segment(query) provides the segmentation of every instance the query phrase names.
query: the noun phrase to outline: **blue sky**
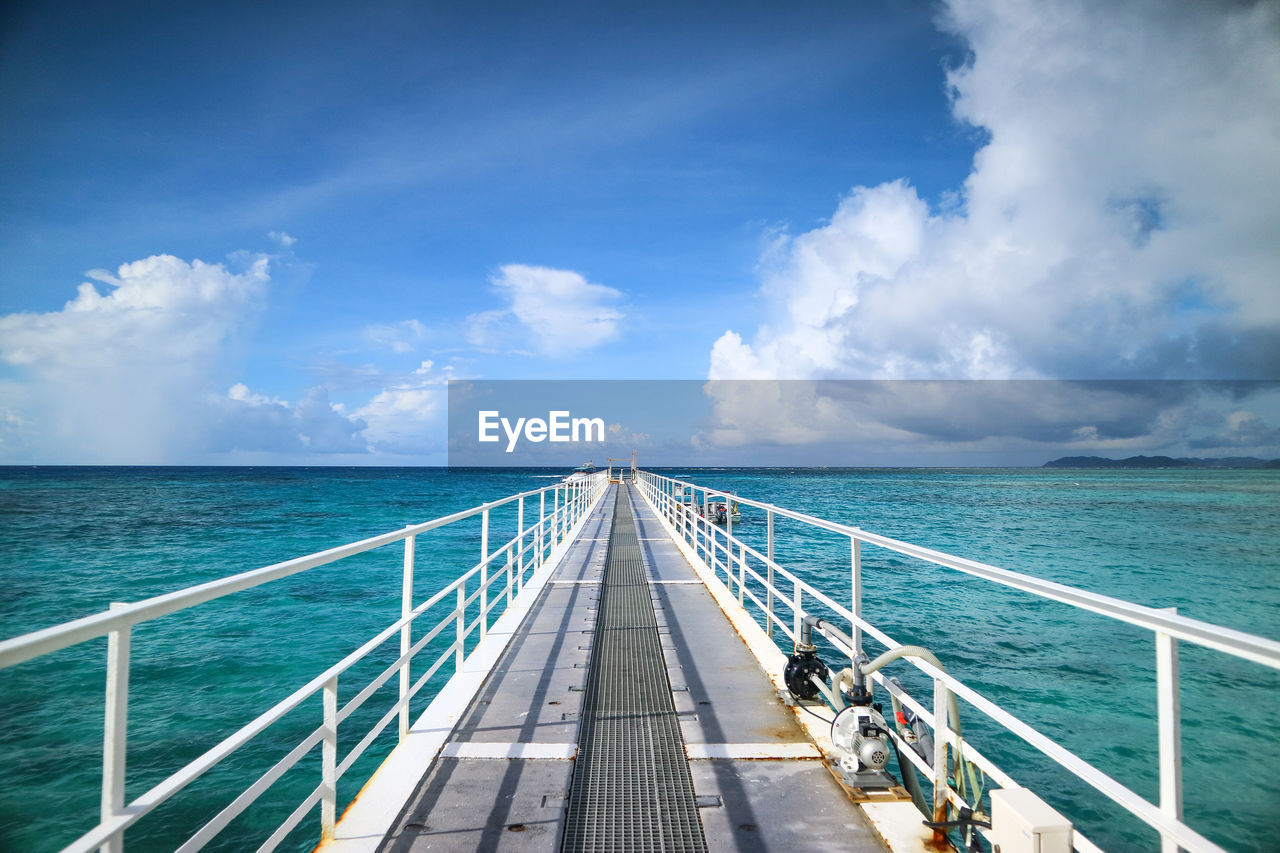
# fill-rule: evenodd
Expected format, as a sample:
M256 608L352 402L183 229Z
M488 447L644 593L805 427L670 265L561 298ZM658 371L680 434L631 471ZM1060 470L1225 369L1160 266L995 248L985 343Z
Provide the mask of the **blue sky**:
M1274 6L957 0L949 3L617 4L220 4L216 9L170 4L17 3L0 23L0 462L416 464L444 462L444 383L451 378L1276 378L1280 350L1280 20ZM1178 417L1251 420L1252 452L1276 448L1269 414L1247 402Z

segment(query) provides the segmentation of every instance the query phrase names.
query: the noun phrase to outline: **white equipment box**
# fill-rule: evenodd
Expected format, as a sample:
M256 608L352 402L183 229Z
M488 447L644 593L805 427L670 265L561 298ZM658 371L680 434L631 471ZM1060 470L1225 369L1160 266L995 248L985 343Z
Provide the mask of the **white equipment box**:
M1068 820L1029 790L1021 788L995 789L991 793L993 853L1073 853L1073 828Z

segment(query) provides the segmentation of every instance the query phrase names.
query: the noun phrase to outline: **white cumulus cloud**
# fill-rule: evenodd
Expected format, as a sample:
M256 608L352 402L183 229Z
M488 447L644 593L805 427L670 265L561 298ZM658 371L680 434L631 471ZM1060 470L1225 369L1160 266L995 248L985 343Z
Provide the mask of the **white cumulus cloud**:
M268 256L236 253L228 266L159 255L122 265L114 274L96 269L60 311L0 316L0 360L11 366L15 377L0 380L0 460L7 462L157 464L227 461L296 462L306 460L372 461L374 457L443 453L443 389L450 373L425 362L404 373L367 367L350 371L359 381L326 381L285 397L251 388L246 382L229 380L240 368L239 345L266 304L271 268ZM413 320L365 329L366 339L397 354L408 351L427 334L421 322ZM331 397L342 394L351 408Z
M367 424L362 435L374 451L404 454L441 452L444 448L445 414L449 369L436 370L432 361L425 361L409 375L397 378L384 387L352 415Z
M710 378L1272 377L1280 372L1280 145L1280 7L1268 3L1244 4L1030 0L952 0L941 23L968 42L971 60L948 75L955 116L988 132L956 203L933 211L906 180L851 190L825 226L797 235L783 235L762 263L770 320L749 336L729 330L715 342L710 355Z
M219 370L224 350L260 304L270 277L265 257L250 258L244 271L232 272L222 265L158 255L120 266L115 274L95 270L87 275L107 289L86 281L62 310L43 313L18 313L0 317L0 358L17 369L22 381L7 384L6 395L21 421L21 436L10 433L5 450L41 461L78 461L134 463L183 461L204 428L202 403Z
M617 336L619 322L624 316L617 306L623 295L616 289L590 282L578 272L526 265L513 264L502 267L490 281L508 304L506 308L478 313L468 318L468 338L472 344L488 348L511 350L531 349L549 357L568 356L594 347Z

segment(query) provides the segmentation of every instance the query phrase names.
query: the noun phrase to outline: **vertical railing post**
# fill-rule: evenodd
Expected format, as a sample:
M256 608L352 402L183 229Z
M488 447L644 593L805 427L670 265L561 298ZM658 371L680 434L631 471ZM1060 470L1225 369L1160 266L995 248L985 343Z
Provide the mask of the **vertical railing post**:
M684 495L683 490L673 506L673 510L677 515L679 519L679 530L682 537L687 540L691 538L689 534L689 521L688 508L683 499Z
M862 614L861 606L862 600L861 569L861 542L857 537L851 535L851 611L855 619L851 624L851 634L853 641L853 647L851 651L851 662L855 661L862 652L862 629L856 620L861 620Z
M707 499L705 491L703 494L703 503L699 518L699 526L702 542L704 559L711 568L714 574L714 554L712 549L709 531L710 527L709 519L707 511Z
M545 500L546 490L544 489L539 491L539 519L537 531L537 542L538 551L536 561L536 567L540 568L543 563L545 547Z
M132 625L108 633L107 666L105 696L103 766L100 819L105 822L117 816L124 808L127 745L127 717ZM123 853L123 830L113 836L99 848L102 853ZM127 605L121 602L112 602L109 609L117 609Z
M696 490L691 486L689 495L688 514L688 529L690 541L696 554L699 553L700 548L705 551L702 533L701 516L697 505L698 498Z
M733 538L732 533L733 525L731 513L731 505L727 494L724 498L725 502L726 520L726 570L731 572L733 561ZM742 604L741 585L739 588L739 603Z
M774 626L773 614L774 588L774 511L769 510L766 517L767 525L766 535L767 577L768 588L766 592L767 596L766 610L767 614L766 627L767 636L772 638Z
M466 620L465 616L466 604L466 583L463 581L459 583L457 594L457 616L455 662L455 674L461 673L464 657Z
M673 525L683 540L686 528L686 519L684 514L682 501L678 499L673 484L672 489L672 499L671 508Z
M702 518L699 512L697 492L691 488L688 515L690 540L696 554L701 549L705 561L705 540L702 529Z
M744 606L745 590L746 557L745 548L745 543L739 541L739 578L738 601L740 607Z
M523 495L519 498L517 510L517 527L518 531L517 552L517 573L520 580L521 589L523 584L524 564L524 543L523 541L525 533L524 514L524 503L525 499Z
M512 546L509 545L506 550L506 579L507 601L507 606L510 607L513 599L513 587L514 583L513 576L513 561Z
M489 525L489 510L487 506L482 513L481 556L479 598L480 638L485 638L487 631L487 611L489 554L488 547Z
M1168 816L1178 821L1183 819L1178 644L1177 639L1158 630L1155 634L1157 667L1159 767L1160 809ZM1179 847L1174 839L1162 835L1161 848L1163 853L1177 853ZM1166 612L1176 613L1176 608L1167 608Z
M949 691L943 680L934 678L934 748L933 767L934 771L933 814L933 823L944 823L947 819L948 770L947 757L948 738L950 730L948 718L948 697ZM942 829L934 829L934 841L941 845L946 843L946 832Z
M793 581L793 635L795 644L800 643L803 616L802 603L802 588L798 579Z
M487 632L487 623L488 615L487 610L488 584L489 579L488 575L489 563L486 561L480 565L479 585L479 637L482 641L486 636Z
M708 501L708 509L706 513L706 528L708 532L708 537L713 573L717 571L719 565L718 558L718 529L714 524L710 515ZM731 582L729 582L729 588L731 588Z
M710 535L711 549L713 564L719 568L719 552L720 548L718 540L719 529L708 517L708 528ZM726 578L726 584L728 589L732 590L732 576ZM730 575L729 568L726 562L725 568L727 575ZM727 562L731 560L731 552L727 557Z
M704 489L701 515L703 531L704 556L714 575L715 570L714 563L714 549L710 547L711 543L710 537L708 532L710 529L709 506L709 498L708 493Z
M551 544L553 549L558 544L560 523L559 513L560 505L560 486L557 485L554 489L554 507L552 519L552 540Z
M682 517L682 527L683 535L694 549L696 554L697 540L697 535L695 527L695 522L696 514L693 510L693 503L695 496L691 486L688 492L688 501L684 502L682 497L682 501L680 505L680 510Z
M416 536L411 535L405 538L402 593L402 618L407 618L413 610L415 543ZM406 660L400 667L399 678L399 697L402 704L399 711L399 738L402 742L408 735L410 723L410 711L408 697L411 686L410 662ZM412 623L407 623L401 628L400 653L402 657L407 655L412 645Z
M338 677L335 675L326 682L323 691L322 787L321 804L322 841L332 840L336 819L337 715L337 695Z

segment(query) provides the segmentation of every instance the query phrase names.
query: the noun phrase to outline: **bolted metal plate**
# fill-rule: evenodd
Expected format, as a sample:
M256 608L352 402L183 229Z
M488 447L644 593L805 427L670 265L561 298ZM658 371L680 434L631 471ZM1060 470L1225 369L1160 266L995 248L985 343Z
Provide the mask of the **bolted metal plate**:
M609 541L583 709L577 756L571 781L562 851L573 853L593 851L706 851L707 847L658 634L657 623L637 537L628 486L620 484L615 505L613 529Z

